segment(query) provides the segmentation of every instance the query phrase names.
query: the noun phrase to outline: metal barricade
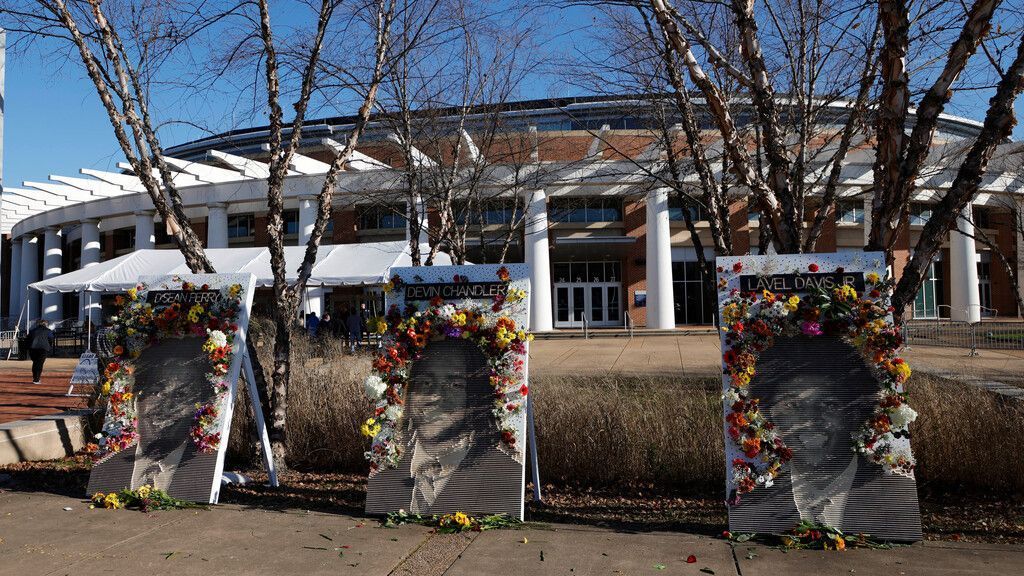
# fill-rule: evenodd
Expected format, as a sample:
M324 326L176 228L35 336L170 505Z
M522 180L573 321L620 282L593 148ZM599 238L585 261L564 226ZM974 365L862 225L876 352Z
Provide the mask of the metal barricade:
M981 307L980 321L976 322L938 318L927 320L917 320L906 322L903 327L904 341L907 347L917 345L936 346L968 349L968 356L977 356L980 349L999 350L1024 350L1024 322L999 320L996 309ZM951 307L943 305L939 310L944 309L953 312Z

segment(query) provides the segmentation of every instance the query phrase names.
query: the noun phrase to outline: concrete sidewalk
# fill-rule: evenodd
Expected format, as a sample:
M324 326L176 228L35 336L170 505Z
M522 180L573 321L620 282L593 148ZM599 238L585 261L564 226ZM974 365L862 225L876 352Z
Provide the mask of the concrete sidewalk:
M225 504L210 510L184 510L144 514L133 511L89 510L85 501L52 494L0 491L0 576L127 574L279 575L350 574L365 576L396 574L471 576L479 575L620 574L685 575L888 574L909 576L943 574L1015 574L1024 560L1024 546L927 542L888 550L849 550L845 552L793 551L786 553L759 545L733 544L720 539L670 532L629 533L585 526L531 525L521 530L502 530L466 535L435 535L422 526L408 526L385 530L374 520L343 515L294 509L273 511ZM697 562L685 562L693 554Z

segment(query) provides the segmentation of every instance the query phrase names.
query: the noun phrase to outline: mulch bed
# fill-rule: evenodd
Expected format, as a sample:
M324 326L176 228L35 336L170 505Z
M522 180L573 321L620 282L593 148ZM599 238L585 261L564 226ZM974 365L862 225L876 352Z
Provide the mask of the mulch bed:
M631 531L676 531L714 536L720 535L727 523L726 507L711 495L696 496L669 492L650 486L621 487L600 489L562 486L544 486L544 504L527 503L527 521L591 525ZM926 540L1024 544L1024 501L1021 497L975 496L921 493L921 508ZM307 509L362 516L365 496L365 476L353 474L297 472L289 471L281 475L281 488L275 489L260 485L267 479L262 472L248 472L253 484L226 486L221 495L221 502L264 509ZM0 466L0 490L52 493L84 498L91 462L85 455L60 460Z

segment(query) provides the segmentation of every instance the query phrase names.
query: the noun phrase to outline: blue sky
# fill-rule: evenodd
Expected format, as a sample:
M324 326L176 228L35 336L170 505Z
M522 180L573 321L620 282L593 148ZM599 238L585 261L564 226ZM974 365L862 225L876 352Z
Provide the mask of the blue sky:
M123 158L113 138L110 124L92 85L75 61L67 64L31 53L8 53L6 75L3 182L8 187L20 187L25 180L45 181L50 174L77 175L80 167L116 171L116 165ZM559 50L571 49L572 44L592 41L587 33L572 33L590 26L592 18L582 8L548 15L558 19L557 25L549 28L560 30L559 36L550 38L546 46ZM524 87L523 98L577 95L578 89L560 82L557 77L539 75ZM233 105L215 97L206 99L194 113L202 122L221 129L226 128L224 111ZM976 119L982 119L988 95L959 96L949 112ZM200 130L183 126L163 128L160 135L166 147L205 135ZM174 110L168 116L181 117L180 107L176 103L164 102ZM1024 129L1018 127L1015 133L1017 139L1024 138ZM1017 102L1018 113L1024 113L1024 104ZM250 124L263 124L264 120L252 119Z

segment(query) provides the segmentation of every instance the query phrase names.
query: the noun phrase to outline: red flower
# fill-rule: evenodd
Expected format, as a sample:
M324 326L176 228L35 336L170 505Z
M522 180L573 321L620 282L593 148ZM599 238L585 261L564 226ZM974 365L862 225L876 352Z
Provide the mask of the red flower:
M814 273L819 271L819 267L816 263L813 263L809 264L808 269L810 272Z
M733 268L732 268L734 273L738 273L742 271L743 267L743 266L742 262L738 261L734 263Z
M696 563L697 560L695 555L689 555L686 559L686 563L691 564Z
M521 386L519 391L522 396L527 396L528 394L528 386L524 384L524 385Z
M498 278L503 282L508 282L510 278L510 274L508 270L504 265L497 271Z

